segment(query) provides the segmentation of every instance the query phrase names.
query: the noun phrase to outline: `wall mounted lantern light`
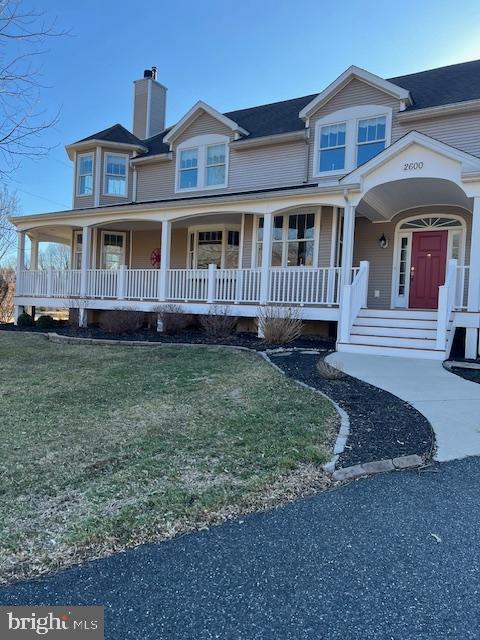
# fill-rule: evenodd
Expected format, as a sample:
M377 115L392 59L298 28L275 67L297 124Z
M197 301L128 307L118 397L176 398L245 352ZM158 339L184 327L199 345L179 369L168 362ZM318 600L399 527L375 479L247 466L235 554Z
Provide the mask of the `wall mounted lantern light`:
M383 233L382 235L379 239L379 244L382 249L386 249L388 247L389 243L389 242L385 235Z

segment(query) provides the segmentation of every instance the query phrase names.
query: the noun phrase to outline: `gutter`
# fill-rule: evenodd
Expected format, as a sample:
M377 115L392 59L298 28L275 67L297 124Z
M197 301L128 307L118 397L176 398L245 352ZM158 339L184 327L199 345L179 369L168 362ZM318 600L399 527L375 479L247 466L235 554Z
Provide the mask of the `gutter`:
M342 185L329 185L324 187L316 185L301 185L284 189L232 194L217 196L196 196L187 198L137 203L133 202L123 204L108 205L96 208L74 209L57 212L29 215L13 216L8 219L15 225L26 222L35 222L41 220L53 220L77 217L89 217L96 215L129 211L134 211L139 213L166 210L167 212L173 208L178 209L202 205L211 206L212 202L221 204L228 203L234 200L237 204L246 201L271 199L276 196L281 197L307 194L343 194L346 188L353 191L360 189L360 184Z
M143 164L147 164L172 160L173 155L171 151L166 153L157 154L144 157L137 157L130 160L131 165Z

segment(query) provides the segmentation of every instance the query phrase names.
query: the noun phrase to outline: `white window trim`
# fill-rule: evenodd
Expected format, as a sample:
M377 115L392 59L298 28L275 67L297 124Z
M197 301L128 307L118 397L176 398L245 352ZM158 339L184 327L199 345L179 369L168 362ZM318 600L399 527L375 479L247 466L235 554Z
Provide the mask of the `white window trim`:
M281 267L270 267L273 268L286 268L293 269L318 268L319 260L320 235L321 215L321 210L302 210L298 211L290 211L285 213L279 212L273 214L274 217L279 216L283 216L282 236L282 263ZM314 244L313 265L309 266L305 265L288 266L288 242L295 242L295 240L288 241L288 220L290 215L305 215L313 213L315 217L313 242ZM252 250L251 264L252 268L260 268L262 264L257 264L258 244L257 235L259 220L263 215L255 215L253 227ZM273 241L272 237L272 243L281 241ZM299 240L302 241L312 241L310 240Z
M106 268L104 261L104 251L105 245L104 241L105 235L116 235L123 236L122 256L121 265L126 265L126 240L127 232L112 230L101 230L100 257L101 270Z
M128 199L129 179L129 156L130 155L126 154L104 151L103 156L103 187L102 192L104 196L110 197L123 198ZM107 156L112 156L121 157L125 159L125 166L126 170L125 175L125 195L120 195L116 194L108 193L106 189L107 167Z
M94 183L95 175L95 156L94 152L87 152L89 153L76 154L76 187L75 191L76 197L93 197L95 192L95 181ZM92 193L79 193L80 173L80 165L81 159L87 157L91 157L92 161ZM89 175L88 173L83 175Z
M391 144L392 114L392 108L384 105L362 105L339 110L318 119L315 124L313 172L313 177L326 177L341 176L345 175L356 168L357 142L358 122L361 120L377 117L385 116L386 120L385 133L385 149ZM343 170L336 170L320 172L320 131L322 127L330 125L346 123L345 148L345 166Z
M412 238L412 234L418 232L439 231L446 230L448 234L447 253L446 262L451 259L452 251L452 239L453 233L457 232L461 233L459 248L459 256L458 265L463 266L465 261L466 241L466 223L465 219L458 215L454 214L439 212L432 213L426 212L404 218L397 223L395 230L394 248L392 272L391 308L409 308L410 278ZM454 227L444 227L440 226L428 227L421 227L414 229L401 229L401 226L407 222L422 218L430 218L437 217L458 220L462 226ZM403 297L398 294L401 239L403 237L408 237L407 251L405 292Z
M223 189L228 186L229 172L229 137L221 134L207 134L196 136L184 141L177 146L175 152L176 158L175 181L175 192L180 193ZM225 180L224 184L206 186L206 180L207 166L206 162L207 158L207 147L225 143ZM180 165L181 151L190 150L190 149L198 149L197 164L197 174L198 178L196 187L180 188Z
M235 224L218 224L216 225L202 225L192 226L188 228L187 239L187 248L186 269L190 268L197 269L198 249L198 232L222 231L221 268L225 268L225 258L228 241L228 232L231 231L239 232L239 243L242 241L241 236L241 225ZM190 235L194 233L193 261L192 259L193 265L191 268L189 264L190 250ZM241 268L240 262L241 258L240 243L239 246L239 261L237 267Z

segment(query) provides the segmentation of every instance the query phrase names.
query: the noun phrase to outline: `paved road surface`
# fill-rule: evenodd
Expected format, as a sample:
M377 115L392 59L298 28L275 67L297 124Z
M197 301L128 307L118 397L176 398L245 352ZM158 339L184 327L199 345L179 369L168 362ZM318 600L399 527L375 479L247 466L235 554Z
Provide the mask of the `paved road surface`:
M242 640L350 640L467 639L480 637L480 590L479 567L480 541L480 458L472 458L440 465L428 471L394 473L363 480L273 511L159 545L151 545L44 579L0 589L1 604L104 604L107 608L107 640L209 639Z

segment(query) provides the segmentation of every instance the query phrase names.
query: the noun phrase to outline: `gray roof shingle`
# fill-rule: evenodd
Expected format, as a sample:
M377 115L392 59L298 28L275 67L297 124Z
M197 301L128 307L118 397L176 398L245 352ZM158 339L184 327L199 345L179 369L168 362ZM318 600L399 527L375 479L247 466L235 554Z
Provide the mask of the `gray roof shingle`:
M480 99L480 60L457 64L388 79L392 83L410 91L414 103L407 110L413 110L442 105ZM224 114L250 133L249 138L253 138L299 131L304 128L304 123L298 115L302 108L315 98L317 93L292 99L229 112ZM116 125L83 139L81 142L93 139L142 145L148 147L148 152L142 155L155 155L169 152L169 146L162 141L170 128L146 140L140 140L121 125Z

